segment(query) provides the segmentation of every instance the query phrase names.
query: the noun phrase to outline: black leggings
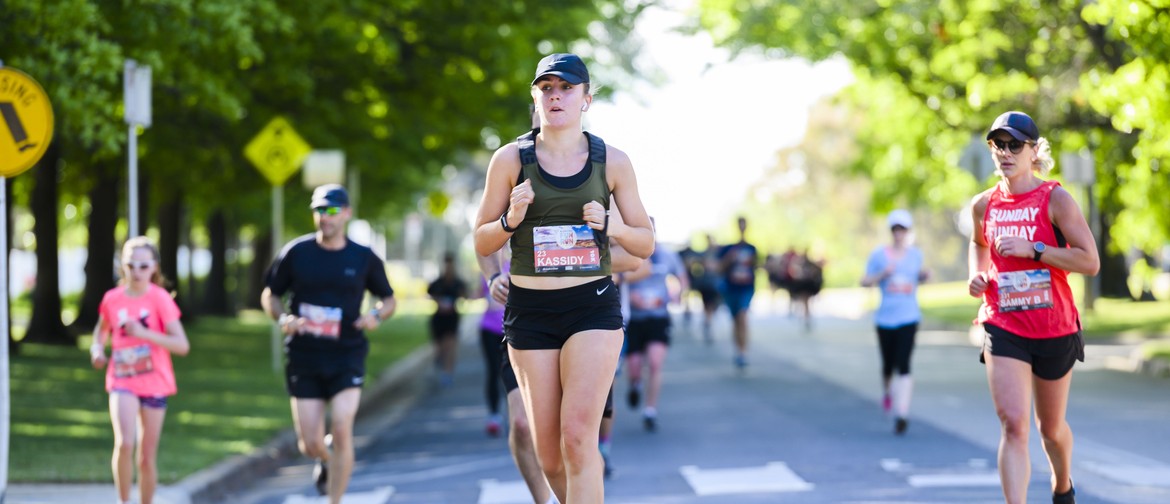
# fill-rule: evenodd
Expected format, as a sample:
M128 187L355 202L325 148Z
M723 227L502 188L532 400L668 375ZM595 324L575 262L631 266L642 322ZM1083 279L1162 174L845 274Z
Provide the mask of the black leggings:
M911 356L915 342L915 338L919 323L916 322L896 327L890 328L877 327L882 363L882 377L891 377L896 369L900 376L910 374L910 364Z
M486 402L491 414L495 415L499 413L501 376L500 375L503 353L503 334L481 328L481 347L487 373L485 391Z

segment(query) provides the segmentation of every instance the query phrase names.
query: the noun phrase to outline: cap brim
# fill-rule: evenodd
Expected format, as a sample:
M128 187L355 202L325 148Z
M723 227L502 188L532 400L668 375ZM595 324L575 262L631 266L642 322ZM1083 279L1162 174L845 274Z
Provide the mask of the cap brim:
M549 71L538 76L533 80L531 85L535 85L540 79L550 75L556 76L573 85L580 85L583 81L581 78L573 74L561 71Z
M327 199L318 199L312 201L310 205L310 209L314 209L326 207L341 207L345 206L334 201Z
M986 139L990 140L994 134L998 131L1003 131L1008 133L1017 140L1024 141L1028 141L1032 139L1027 135L1013 128L1009 127L1002 127L991 131L988 133Z

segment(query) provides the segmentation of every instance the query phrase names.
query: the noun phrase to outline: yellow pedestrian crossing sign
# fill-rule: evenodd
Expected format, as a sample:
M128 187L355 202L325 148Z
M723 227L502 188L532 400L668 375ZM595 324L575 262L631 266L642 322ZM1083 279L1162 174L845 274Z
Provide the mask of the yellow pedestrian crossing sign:
M14 177L32 167L43 155L51 142L53 133L53 114L49 99L43 88L33 79L24 73L8 67L0 67L0 177Z
M289 122L281 116L277 116L255 137L245 146L244 154L273 185L282 186L288 178L299 170L304 159L311 151L310 145L298 135Z

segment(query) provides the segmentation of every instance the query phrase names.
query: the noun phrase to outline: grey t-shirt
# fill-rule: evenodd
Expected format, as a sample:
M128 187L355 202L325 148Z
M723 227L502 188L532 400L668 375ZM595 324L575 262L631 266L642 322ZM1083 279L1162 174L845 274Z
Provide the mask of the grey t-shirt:
M652 271L651 275L639 281L630 283L629 287L631 320L637 320L649 318L669 318L667 306L670 301L670 294L667 282L667 276L673 276L680 279L685 273L683 264L677 253L659 244L650 258Z

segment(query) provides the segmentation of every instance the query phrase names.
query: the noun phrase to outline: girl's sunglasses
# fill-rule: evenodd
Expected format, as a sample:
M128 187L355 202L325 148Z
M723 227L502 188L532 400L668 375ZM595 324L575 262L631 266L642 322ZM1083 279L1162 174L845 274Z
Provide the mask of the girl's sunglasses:
M154 265L154 261L133 261L124 263L124 265L132 270L146 270Z
M334 216L339 214L342 207L328 206L326 207L320 207L313 209L317 214Z
M991 139L987 142L989 146L1002 151L1009 151L1013 154L1019 154L1025 145L1029 144L1030 142L1023 141L1014 139L1007 141L999 139Z

